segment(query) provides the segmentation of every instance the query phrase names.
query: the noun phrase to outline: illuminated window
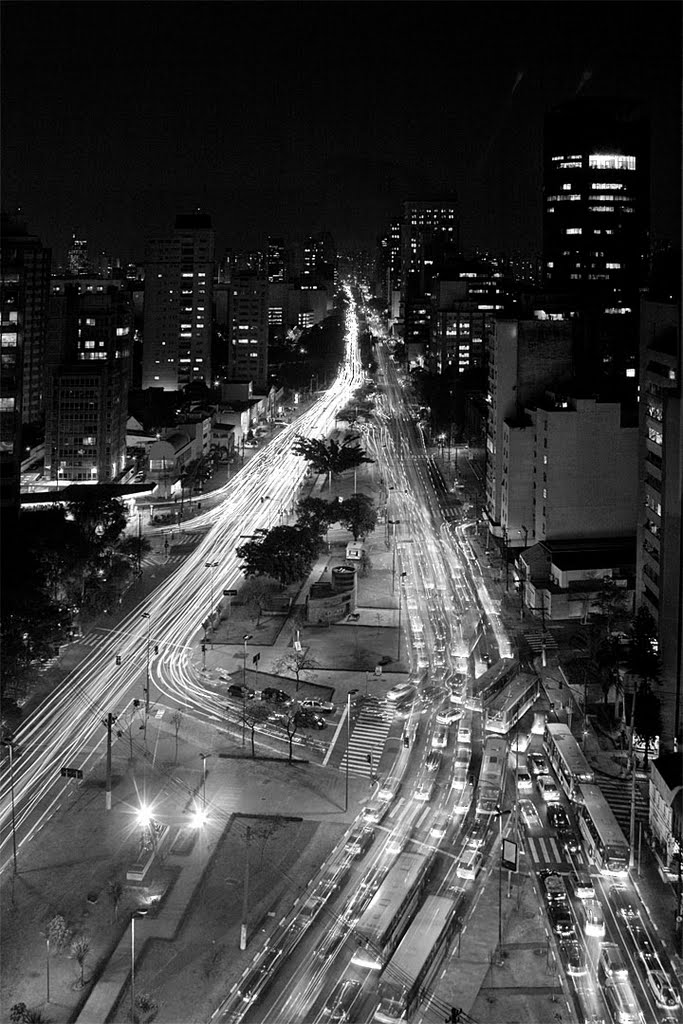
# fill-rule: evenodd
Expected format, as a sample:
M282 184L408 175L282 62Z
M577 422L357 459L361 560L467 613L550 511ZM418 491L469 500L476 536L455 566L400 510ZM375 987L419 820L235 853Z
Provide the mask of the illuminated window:
M610 262L606 263L606 268L609 269L621 269L622 266L621 263L608 263Z
M618 154L589 154L589 167L593 168L613 170L636 170L636 160L635 156L631 156Z
M578 227L579 228L568 228L564 230L567 235L578 235L582 234L582 228Z

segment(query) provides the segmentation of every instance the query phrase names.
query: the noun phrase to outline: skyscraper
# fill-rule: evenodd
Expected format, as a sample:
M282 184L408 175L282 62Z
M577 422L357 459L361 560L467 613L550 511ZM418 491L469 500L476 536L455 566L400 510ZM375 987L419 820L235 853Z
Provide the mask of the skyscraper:
M87 240L78 238L74 231L71 243L67 252L67 270L71 275L76 276L87 275L91 270L88 249L88 244Z
M404 201L401 246L401 303L404 321L404 339L409 352L418 357L429 341L431 288L431 279L446 253L456 251L459 244L459 227L456 196L420 200L414 199Z
M143 344L143 389L152 387L175 391L196 380L211 384L211 319L215 240L210 217L200 212L188 215L179 215L170 236L150 239L147 246L145 262L145 298Z
M584 308L608 314L637 313L639 289L645 277L649 218L649 126L636 102L621 99L578 97L553 109L546 115L544 130L543 264L547 288L569 292L580 299Z
M268 282L264 275L246 274L234 274L230 286L230 322L228 344L228 379L232 381L252 381L257 388L265 388L268 377Z

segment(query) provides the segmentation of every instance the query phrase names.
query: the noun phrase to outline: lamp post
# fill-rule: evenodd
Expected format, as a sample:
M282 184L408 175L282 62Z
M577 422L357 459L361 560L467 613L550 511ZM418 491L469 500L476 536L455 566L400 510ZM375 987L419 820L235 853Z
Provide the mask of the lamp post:
M12 836L13 858L13 873L17 875L17 858L16 835L15 807L13 766L14 752L14 740L11 738L6 738L2 740L2 744L8 748L9 752L10 785L11 801L11 824Z
M149 612L141 612L141 617L147 620L146 658L146 674L145 697L145 712L146 718L149 714L149 701L150 679L150 673L149 669L150 661L151 620L151 616Z
M220 562L217 561L205 561L205 567L210 570L210 603L209 614L207 618L209 629L211 629L213 624L214 604L214 571Z
M393 528L392 534L393 538L392 570L392 594L395 589L396 554L396 526L400 524L400 520L388 520L388 525L392 526Z
M401 622L402 600L402 585L407 576L407 572L401 572L399 579L398 608L398 630L397 653L397 660L400 660L401 644Z
M200 753L199 755L202 759L203 764L202 771L202 800L203 810L206 811L206 762L208 755L204 753Z
M147 915L147 909L137 909L131 916L131 1020L135 1022L135 922L136 918L141 918Z
M350 690L347 695L347 721L346 734L347 744L345 764L345 802L344 811L348 812L349 780L349 754L351 727L351 696L359 691L355 688Z
M244 634L243 637L244 657L243 666L243 685L242 708L242 745L244 746L246 742L246 676L247 654L247 643L252 638L252 634Z

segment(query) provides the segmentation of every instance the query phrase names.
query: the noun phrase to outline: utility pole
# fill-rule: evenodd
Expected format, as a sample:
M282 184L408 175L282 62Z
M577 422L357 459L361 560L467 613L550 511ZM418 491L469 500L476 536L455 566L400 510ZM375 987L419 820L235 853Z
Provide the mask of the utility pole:
M635 711L637 691L636 684L634 678L632 709L631 708L630 751L630 760L632 776L631 783L630 814L630 826L629 843L630 847L629 856L629 869L632 870L635 864L635 856L634 852L635 838L635 805L636 783L636 762L634 748L634 735Z
M106 778L105 807L107 811L111 811L112 807L112 728L113 724L116 720L116 716L108 712L106 725L107 731L106 764Z
M239 946L240 950L245 950L247 945L247 927L248 905L249 867L249 857L250 827L247 825L246 832L245 855L245 868L243 892L242 915L242 921L240 931L240 942Z

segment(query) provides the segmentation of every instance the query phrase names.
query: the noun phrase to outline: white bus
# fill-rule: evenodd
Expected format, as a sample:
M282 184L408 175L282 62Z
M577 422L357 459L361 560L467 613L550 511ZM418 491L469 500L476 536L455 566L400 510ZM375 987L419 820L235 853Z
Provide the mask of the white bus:
M399 855L356 925L355 934L359 944L351 959L352 964L371 970L381 970L390 958L418 904L428 879L430 863L434 853L430 851L425 854L403 852Z
M503 788L507 757L507 741L503 736L491 735L486 738L484 746L478 784L476 812L479 816L496 814L500 804Z
M467 696L464 701L465 707L475 711L482 711L486 702L490 700L506 686L517 674L519 670L519 662L512 658L502 658L475 680L472 685L472 694Z
M562 723L547 723L544 730L543 741L544 748L549 760L555 771L562 787L569 799L574 800L578 799L578 788L586 784L593 785L595 781L595 776L569 727Z
M506 734L523 716L535 702L539 696L540 688L539 681L536 676L528 674L520 674L486 705L485 712L485 731Z
M382 974L379 983L380 1002L375 1012L373 1019L381 1024L394 1024L408 1019L418 1007L425 993L429 991L446 954L449 942L457 925L454 900L446 897L430 895L425 901Z
M600 789L596 785L584 784L580 790L580 800L577 805L576 810L579 826L589 854L603 873L610 874L625 874L628 868L629 854L629 845L620 826Z

